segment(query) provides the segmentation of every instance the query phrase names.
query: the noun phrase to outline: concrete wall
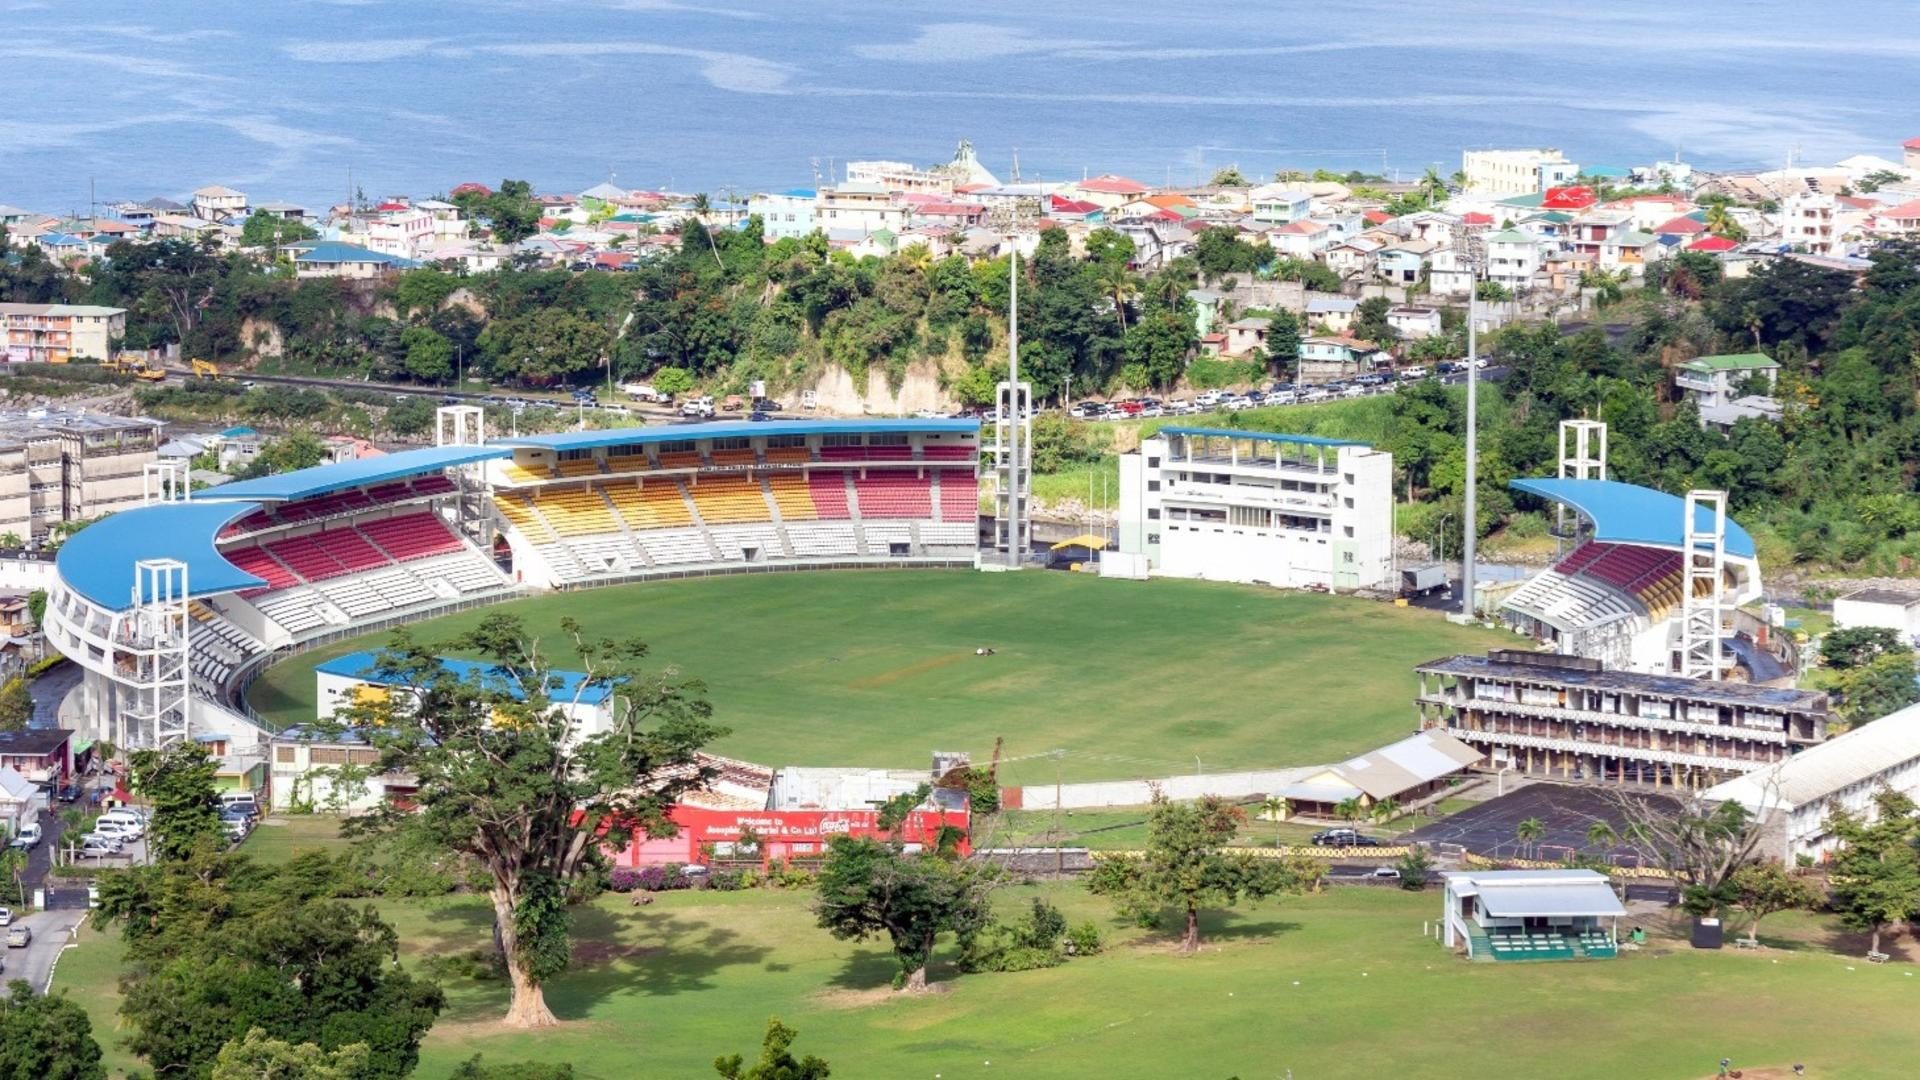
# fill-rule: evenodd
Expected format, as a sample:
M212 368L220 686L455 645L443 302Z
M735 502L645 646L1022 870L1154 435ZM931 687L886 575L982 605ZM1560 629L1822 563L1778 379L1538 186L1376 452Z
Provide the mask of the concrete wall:
M1190 800L1212 795L1236 799L1261 797L1321 770L1325 766L1307 766L1270 770L1213 774L1184 775L1151 780L1108 781L1061 785L1057 804L1065 810L1118 806L1137 806L1152 802L1156 790L1173 800ZM1008 790L1002 800L1011 808L1043 809L1053 807L1057 801L1055 785L1033 785Z

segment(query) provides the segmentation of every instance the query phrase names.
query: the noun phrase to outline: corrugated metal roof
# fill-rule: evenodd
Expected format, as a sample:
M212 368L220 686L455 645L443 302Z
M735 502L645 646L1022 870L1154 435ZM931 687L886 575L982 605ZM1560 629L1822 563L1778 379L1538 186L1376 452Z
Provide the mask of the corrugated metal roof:
M446 468L510 455L510 448L504 444L429 447L358 459L223 485L207 497L223 500L243 498L276 501L300 499L340 490L433 472Z
M1683 533L1684 499L1665 492L1612 480L1554 478L1529 478L1510 481L1512 489L1573 507L1594 524L1594 541L1682 549L1685 539ZM1754 541L1744 528L1728 517L1726 524L1725 550L1733 558L1752 560L1756 552ZM1704 529L1710 521L1706 508L1697 506L1696 525Z
M754 422L746 420L624 428L501 439L490 445L501 447L547 448L557 451L605 446L730 437L820 434L843 434L929 432L977 433L981 422L969 419L901 419L813 419Z
M1920 760L1920 704L1897 711L1770 766L1722 783L1708 790L1703 797L1718 801L1737 801L1757 811L1772 806L1790 809L1817 803L1842 790L1874 779L1879 775Z
M1443 873L1455 895L1479 895L1481 907L1491 916L1507 918L1529 916L1618 916L1626 913L1605 876L1589 869L1556 869L1551 870L1468 871Z
M263 586L267 583L235 566L217 551L214 538L227 524L260 508L260 503L248 501L193 501L150 505L113 513L75 534L60 547L56 557L57 573L70 587L97 606L117 612L132 607L136 560L176 559L187 564L189 595L197 597Z
M1179 426L1168 426L1158 429L1158 434L1216 437L1321 446L1366 446L1361 442L1317 436L1244 430Z
M1614 670L1588 670L1548 663L1526 663L1464 653L1418 665L1415 671L1472 678L1509 679L1520 682L1573 686L1627 693L1662 696L1691 701L1774 709L1791 713L1825 713L1828 708L1828 697L1819 692L1724 681L1715 681Z
M580 671L549 671L550 681L546 696L555 706L600 704L610 696L611 688L603 684L587 684L588 676ZM507 671L491 663L441 657L440 662L443 668L463 682L475 682L489 689L496 689L518 699L524 697ZM378 654L371 651L358 651L340 656L316 666L315 672L332 674L376 684L391 684L389 680L377 674Z
M1441 729L1430 729L1332 767L1335 771L1377 799L1391 797L1417 786L1459 771L1479 759L1483 755Z

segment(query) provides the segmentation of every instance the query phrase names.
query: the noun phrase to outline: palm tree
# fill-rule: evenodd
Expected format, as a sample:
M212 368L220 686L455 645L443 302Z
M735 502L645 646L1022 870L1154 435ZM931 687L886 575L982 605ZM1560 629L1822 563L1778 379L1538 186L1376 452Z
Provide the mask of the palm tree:
M1610 824L1604 821L1596 821L1590 825L1586 833L1586 842L1590 848L1601 849L1612 847L1618 840L1617 834Z
M1335 812L1337 817L1350 823L1357 821L1363 815L1364 810L1358 798L1348 798L1342 800L1336 805Z
M1260 808L1263 813L1272 817L1275 823L1276 833L1275 847L1279 847L1281 843L1280 823L1290 814L1290 802L1285 798L1281 797L1269 796L1260 803Z
M1710 234L1739 242L1747 239L1747 232L1730 214L1727 204L1723 202L1717 202L1707 206L1704 223Z
M1545 834L1545 824L1539 817L1530 817L1517 824L1515 833L1516 839L1524 845L1529 859L1533 858L1534 846Z
M712 205L709 195L705 192L695 193L691 201L691 208L707 240L717 265L724 269L724 263L718 252L716 243L713 238L710 217Z
M1468 179L1467 174L1462 170L1456 170L1449 176L1449 185L1456 190L1464 191L1467 187Z
M1379 825L1383 825L1399 814L1400 808L1396 799L1388 798L1375 803L1371 809L1371 815L1375 823Z
M1620 300L1623 294L1624 271L1619 275L1596 268L1583 271L1580 278L1580 287L1595 290L1594 300L1596 308L1603 309Z
M1112 299L1122 332L1127 329L1126 310L1129 302L1139 298L1142 292L1139 279L1122 264L1110 262L1101 265L1096 272L1096 280L1103 293Z
M916 242L907 246L897 254L902 265L923 275L932 267L933 259L930 249L925 243Z
M1430 166L1425 171L1419 183L1419 189L1424 199L1429 206L1442 202L1447 196L1447 184L1440 176L1435 168Z

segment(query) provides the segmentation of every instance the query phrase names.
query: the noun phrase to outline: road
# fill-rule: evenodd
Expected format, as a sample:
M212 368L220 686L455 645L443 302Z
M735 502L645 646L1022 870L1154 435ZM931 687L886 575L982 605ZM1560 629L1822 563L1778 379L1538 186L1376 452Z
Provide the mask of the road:
M33 937L30 945L25 948L7 948L0 952L0 963L4 963L4 972L0 977L6 981L25 979L37 993L46 993L59 954L71 939L73 930L89 914L85 908L39 912L22 916L16 915L14 925L26 925L32 929Z
M29 683L29 690L34 704L33 713L28 726L35 729L55 728L58 707L72 689L81 683L84 672L77 664L68 662L56 665Z

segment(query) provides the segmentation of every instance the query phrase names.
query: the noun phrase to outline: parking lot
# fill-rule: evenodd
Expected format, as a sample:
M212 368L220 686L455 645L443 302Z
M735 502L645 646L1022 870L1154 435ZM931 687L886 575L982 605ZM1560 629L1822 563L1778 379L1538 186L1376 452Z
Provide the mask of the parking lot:
M1197 395L1164 400L1150 397L1102 402L1081 402L1068 410L1075 418L1092 421L1114 421L1196 415L1219 411L1235 412L1253 408L1314 404L1394 393L1402 386L1429 380L1453 386L1467 380L1465 362L1450 362L1435 370L1416 368L1370 374L1314 386L1296 386L1290 383L1275 383L1265 389L1242 392L1208 391ZM1506 369L1492 367L1480 360L1480 378L1494 381L1504 376Z
M15 915L13 925L28 927L32 934L30 944L24 948L0 948L0 981L25 980L39 993L44 993L58 956L72 937L73 930L89 913L83 905L76 909L61 909Z
M1625 819L1612 794L1595 788L1531 782L1516 791L1463 810L1412 832L1406 839L1427 845L1455 845L1471 853L1492 858L1521 858L1556 862L1572 852L1604 857L1624 866L1638 862L1634 850L1621 844L1607 849L1592 848L1587 840L1589 830L1596 822L1605 822L1618 834L1627 827ZM1536 818L1545 825L1542 837L1526 844L1515 836L1521 822ZM1668 800L1663 795L1637 794L1632 798Z

